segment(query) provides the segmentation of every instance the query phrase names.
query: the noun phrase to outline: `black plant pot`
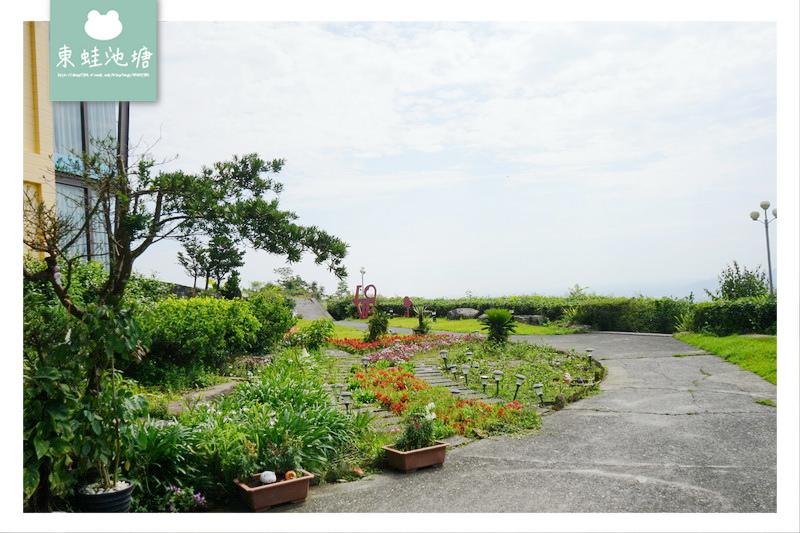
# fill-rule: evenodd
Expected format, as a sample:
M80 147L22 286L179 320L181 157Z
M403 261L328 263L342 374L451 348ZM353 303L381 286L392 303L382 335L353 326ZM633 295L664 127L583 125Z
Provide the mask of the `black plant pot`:
M85 494L79 491L78 498L79 507L82 511L88 513L125 513L129 512L133 487L132 483L128 481L129 487L119 491L96 494Z

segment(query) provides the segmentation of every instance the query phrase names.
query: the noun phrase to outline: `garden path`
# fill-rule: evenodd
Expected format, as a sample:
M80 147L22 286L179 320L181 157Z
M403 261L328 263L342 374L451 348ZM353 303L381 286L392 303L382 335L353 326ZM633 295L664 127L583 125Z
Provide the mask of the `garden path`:
M521 438L493 437L451 449L443 468L420 470L412 474L383 473L354 482L313 487L305 504L275 507L272 512L340 513L361 512L458 513L533 512L538 513L735 513L712 516L716 525L735 518L739 527L759 530L775 519L777 508L777 408L757 403L759 399L776 400L776 386L713 355L676 356L699 353L696 348L668 336L591 333L576 335L514 337L517 342L544 343L564 350L594 348L594 354L609 370L599 393L543 418L542 431ZM667 524L674 516L661 514L658 523ZM592 518L594 525L607 518L602 515ZM738 513L761 513L752 518ZM611 514L607 520L621 520Z

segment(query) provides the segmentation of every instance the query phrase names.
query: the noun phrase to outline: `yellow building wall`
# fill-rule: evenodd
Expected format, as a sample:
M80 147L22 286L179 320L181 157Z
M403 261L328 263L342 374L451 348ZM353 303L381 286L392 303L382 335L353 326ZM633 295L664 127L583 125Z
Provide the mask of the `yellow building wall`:
M53 117L49 89L49 24L45 22L23 22L23 94L23 203L27 194L35 194L48 206L54 207L56 202L55 173L52 157L54 146ZM23 244L23 253L28 250Z

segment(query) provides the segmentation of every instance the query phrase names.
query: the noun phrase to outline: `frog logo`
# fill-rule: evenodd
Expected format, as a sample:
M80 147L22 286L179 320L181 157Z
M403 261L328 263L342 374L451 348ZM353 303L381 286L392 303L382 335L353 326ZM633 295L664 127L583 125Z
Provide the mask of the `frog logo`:
M103 41L107 41L116 38L121 34L123 27L117 11L113 10L109 10L105 15L101 15L98 10L93 10L88 13L84 29L87 35L93 39Z

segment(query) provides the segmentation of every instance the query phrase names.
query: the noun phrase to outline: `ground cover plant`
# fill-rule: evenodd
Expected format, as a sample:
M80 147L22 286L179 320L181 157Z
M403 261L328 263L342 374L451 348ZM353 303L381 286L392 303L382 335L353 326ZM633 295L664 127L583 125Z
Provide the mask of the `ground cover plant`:
M565 353L548 346L531 345L520 343L508 343L504 345L489 343L481 338L469 338L453 344L448 351L448 365L454 364L460 369L462 365L470 365L467 386L478 392L484 392L480 379L481 375L490 376L485 393L494 397L498 388L492 373L498 370L503 372L497 396L510 401L516 395L517 399L529 404L538 404L539 400L531 386L539 382L543 384L543 401L557 403L560 394L567 400L593 393L596 378L601 377L603 371L595 364L591 363L586 354L571 352ZM437 364L445 372L438 350L432 349L416 355L415 361ZM515 374L525 375L525 380L517 392ZM464 380L459 370L459 379Z
M728 361L736 364L745 370L751 371L773 384L777 384L777 336L747 336L733 335L721 337L696 333L677 333L675 337L681 340L708 352L719 356Z

